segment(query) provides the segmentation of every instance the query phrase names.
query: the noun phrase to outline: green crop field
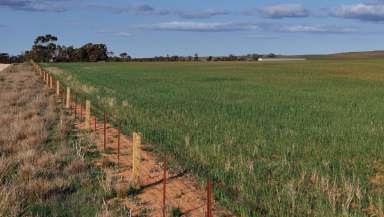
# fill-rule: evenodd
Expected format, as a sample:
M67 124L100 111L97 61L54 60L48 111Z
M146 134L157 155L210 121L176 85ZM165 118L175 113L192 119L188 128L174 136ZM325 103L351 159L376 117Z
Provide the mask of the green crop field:
M217 180L216 199L242 216L354 216L383 215L384 203L384 60L373 59L369 60L314 60L303 62L267 63L247 62L151 63L78 63L46 64L59 78L77 87L81 91L124 119L124 132L140 131L147 142L155 144L158 151L168 151L178 164L203 178L209 174Z

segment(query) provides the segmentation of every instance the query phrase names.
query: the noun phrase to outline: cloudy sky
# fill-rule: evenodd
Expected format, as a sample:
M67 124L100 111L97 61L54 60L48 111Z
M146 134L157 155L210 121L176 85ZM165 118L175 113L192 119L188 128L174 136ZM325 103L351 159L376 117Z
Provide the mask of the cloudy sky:
M88 42L104 43L117 54L125 51L136 57L142 57L160 55L192 55L196 53L203 55L220 55L258 53L301 54L384 49L384 0L323 0L319 1L307 0L279 0L242 0L238 1L226 0L94 0L0 0L0 52L7 52L17 54L30 47L35 37L40 34L50 33L59 36L59 44L79 46Z

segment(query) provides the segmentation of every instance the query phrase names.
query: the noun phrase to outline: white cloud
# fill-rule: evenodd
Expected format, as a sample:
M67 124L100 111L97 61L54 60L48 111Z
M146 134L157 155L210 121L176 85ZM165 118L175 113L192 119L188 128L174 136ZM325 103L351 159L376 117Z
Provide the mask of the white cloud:
M357 29L347 27L327 26L304 25L291 25L289 26L284 26L279 28L279 30L284 32L299 33L346 33L355 32L356 30Z
M88 7L93 9L97 9L113 13L118 13L116 14L123 13L133 13L147 15L169 15L171 12L167 10L158 9L146 4L134 5L124 5L106 4L89 4Z
M299 4L281 4L277 5L272 5L259 9L260 13L264 16L270 18L276 19L294 17L308 17L309 15L309 11Z
M154 15L165 16L172 15L187 19L204 19L213 17L218 16L228 15L232 12L221 10L211 9L200 11L193 11L168 9L164 9L156 8L150 5L145 4L137 5L120 5L122 6L111 4L89 4L88 7L114 13L134 13L142 15Z
M262 35L257 34L255 35L254 33L253 35L249 35L245 36L248 38L255 39L278 39L280 38L276 36Z
M154 24L141 25L138 27L149 29L167 31L185 31L206 32L215 32L236 31L256 29L259 27L255 23L225 22L202 22L180 21L174 21L172 22L166 22Z
M338 34L356 32L357 29L350 27L335 26L315 25L297 25L283 24L269 23L235 22L203 22L181 21L175 21L171 22L166 22L154 24L145 24L137 26L140 28L163 31L180 31L203 32L219 32L242 31L250 31L259 30L269 32L277 32L300 33L311 33L334 34ZM261 35L256 33L248 36L255 38L270 38L268 39L275 38L269 36Z
M209 9L210 10L194 12L183 11L175 12L176 14L182 18L191 19L203 19L210 18L216 16L230 15L230 12L221 10L217 10Z
M132 36L132 34L128 32L120 31L106 31L103 30L95 32L99 34L104 34L109 35L123 37L128 37Z
M28 11L45 11L58 12L62 12L67 10L66 5L65 6L66 1L56 0L58 1L50 0L0 0L0 6L8 7L15 10Z
M373 21L377 22L380 21L384 21L384 4L369 4L359 3L361 4L349 5L342 5L331 9L331 15L338 17L346 18L357 19L364 21Z

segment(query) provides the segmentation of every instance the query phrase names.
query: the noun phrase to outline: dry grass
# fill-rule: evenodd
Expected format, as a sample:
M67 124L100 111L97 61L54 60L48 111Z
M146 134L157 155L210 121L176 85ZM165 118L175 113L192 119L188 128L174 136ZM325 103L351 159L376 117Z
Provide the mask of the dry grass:
M56 163L62 156L53 154L42 150L41 146L49 137L57 116L55 112L53 97L47 94L43 87L42 83L38 81L38 77L33 74L26 65L20 65L12 67L0 72L2 79L0 86L0 106L2 109L0 115L0 124L3 128L0 132L0 178L1 182L0 189L0 216L16 216L24 214L26 202L49 196L54 191L68 187L70 182L61 177L55 177L54 174L58 169Z
M63 145L55 145L55 151L50 151L47 145L49 140L54 140L57 126L58 119L63 120L64 124L68 122L68 117L64 116L59 117L53 96L50 95L48 90L44 88L43 84L39 79L30 69L30 65L17 65L0 72L0 76L3 78L0 82L0 109L1 107L0 120L1 127L0 136L0 216L33 216L34 214L29 212L28 205L59 195L66 194L74 189L71 177L84 171L87 169L83 156L79 154L71 160L69 148ZM64 128L64 130L69 130L69 128Z
M111 188L110 184L112 180L108 174L104 176L96 169L90 165L90 159L85 158L87 147L92 145L92 138L72 131L72 117L68 116L65 111L56 106L56 101L51 92L47 90L40 78L33 73L29 64L11 66L0 73L0 123L2 127L0 133L0 217L5 216L119 216L117 211L110 208L104 201L104 197L110 197Z

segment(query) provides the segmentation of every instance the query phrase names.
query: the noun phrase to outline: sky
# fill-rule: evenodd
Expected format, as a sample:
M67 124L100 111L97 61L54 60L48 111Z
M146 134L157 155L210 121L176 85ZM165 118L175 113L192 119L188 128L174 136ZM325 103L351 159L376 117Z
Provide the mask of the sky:
M147 57L164 55L193 55L197 53L201 56L257 53L262 54L270 53L283 54L319 54L349 51L384 50L384 0L323 0L319 1L309 0L237 0L87 0L0 0L0 51L16 55L30 48L37 35L52 34L58 36L58 44L79 47L88 42L106 44L108 48L116 54L125 52L134 57Z

